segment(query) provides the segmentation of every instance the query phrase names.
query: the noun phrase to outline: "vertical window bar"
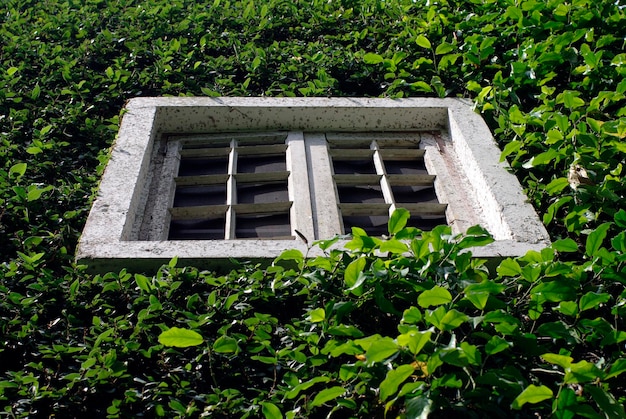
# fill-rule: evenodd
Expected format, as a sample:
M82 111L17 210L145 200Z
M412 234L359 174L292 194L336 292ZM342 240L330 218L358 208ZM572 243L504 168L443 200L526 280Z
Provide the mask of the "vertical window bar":
M389 206L389 216L391 217L396 208L396 203L392 191L391 186L388 179L385 167L381 156L380 149L377 141L373 140L370 146L370 149L374 150L373 159L377 174L381 176L380 184L382 193L385 201Z
M333 176L334 172L332 166L328 150L328 146L326 136L320 133L313 133L309 134L305 134L305 143L309 175L309 188L311 195L311 202L314 216L313 222L317 235L314 239L328 239L333 237L338 233L343 231L343 223L341 219Z
M237 170L237 141L233 138L230 143L230 148L228 168L227 192L226 203L228 207L225 219L225 240L235 239L236 223L235 211L233 206L237 204L237 187L235 177Z
M286 141L287 146L286 157L286 168L289 173L288 182L288 188L289 200L293 203L290 209L290 218L292 233L296 237L297 235L294 230L298 230L310 243L316 238L314 233L313 218L311 207L311 195L309 189L309 173L304 141L304 133L301 131L289 132Z

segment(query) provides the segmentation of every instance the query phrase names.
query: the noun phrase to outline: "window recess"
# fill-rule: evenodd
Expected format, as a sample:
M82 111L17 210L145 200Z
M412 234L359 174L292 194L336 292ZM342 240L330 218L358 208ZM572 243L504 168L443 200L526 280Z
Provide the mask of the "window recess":
M354 226L364 228L369 234L381 236L386 233L389 215L398 207L407 208L412 214L408 224L426 231L446 222L446 204L439 202L435 189L436 176L428 173L424 160L426 151L420 147L421 133L331 133L270 132L266 133L226 133L217 135L165 136L162 147L166 150L161 169L160 181L149 199L152 215L145 218L149 223L145 240L222 240L251 239L294 240L296 229L308 239L318 239L339 234L349 234Z

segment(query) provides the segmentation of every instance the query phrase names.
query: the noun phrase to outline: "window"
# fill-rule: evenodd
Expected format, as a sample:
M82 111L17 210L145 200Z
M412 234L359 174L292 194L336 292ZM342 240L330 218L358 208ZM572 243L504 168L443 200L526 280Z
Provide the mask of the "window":
M407 208L411 214L409 224L424 230L446 222L458 233L477 223L487 228L497 240L488 248L478 249L480 256L514 256L549 244L546 233L533 209L526 202L518 182L499 161L500 153L483 121L463 101L451 99L422 99L186 98L143 98L130 100L97 197L79 244L77 259L97 271L126 266L140 270L160 265L173 257L200 266L223 262L229 258L271 259L287 248L306 248L299 235L310 241L350 233L352 226L363 227L370 235L384 235L388 218L396 207Z
M158 174L146 205L146 215L138 239L148 241L171 240L296 239L295 229L305 237L317 239L338 234L349 234L353 226L362 227L370 234L379 236L386 233L388 217L398 206L411 211L410 225L425 230L446 222L446 204L438 201L435 186L436 176L428 173L425 162L426 149L420 147L421 137L433 134L416 132L395 133L311 133L291 130L291 132L229 133L206 135L165 135L161 141L162 153L155 153L153 164ZM314 221L323 217L312 214L317 207L337 213L327 218L325 233L318 232ZM318 198L312 207L311 195Z

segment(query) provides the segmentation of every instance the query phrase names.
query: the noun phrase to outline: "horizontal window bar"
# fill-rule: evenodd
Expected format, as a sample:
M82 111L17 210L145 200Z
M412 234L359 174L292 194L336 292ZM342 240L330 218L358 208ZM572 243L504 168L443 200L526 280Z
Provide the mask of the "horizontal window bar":
M263 145L239 146L236 148L238 155L253 155L257 156L274 155L284 155L287 148L287 145L283 143L279 144Z
M382 175L370 174L340 174L332 176L334 180L337 185L379 185Z
M194 186L207 185L224 184L228 180L229 176L228 174L221 174L217 175L210 175L188 176L176 177L175 182L177 186Z
M388 180L392 186L432 186L436 178L436 175L387 175Z
M267 203L245 204L236 204L232 206L233 210L238 214L269 214L274 213L285 212L289 211L292 205L292 201L285 201L287 202Z
M444 215L447 208L447 204L435 203L397 203L396 206L400 208L405 208L410 212L411 216L428 215Z
M381 157L385 160L416 160L423 159L425 154L425 149L397 149L381 148L380 151Z
M180 156L186 158L216 157L223 157L227 156L230 152L230 147L218 147L210 148L205 146L201 148L184 148L180 150Z
M228 209L228 205L203 205L205 206L182 207L175 207L169 209L172 219L177 220L184 220L208 218L219 216L223 216Z
M287 180L291 172L285 171L280 172L250 173L239 173L234 175L235 179L238 183L258 183L279 182Z

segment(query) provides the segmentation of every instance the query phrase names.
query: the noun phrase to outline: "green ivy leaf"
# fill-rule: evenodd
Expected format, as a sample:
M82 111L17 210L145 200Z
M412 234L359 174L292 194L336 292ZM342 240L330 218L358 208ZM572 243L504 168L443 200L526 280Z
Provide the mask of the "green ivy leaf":
M625 372L626 372L626 358L620 358L615 361L612 365L609 371L609 374L604 378L607 379L612 378Z
M173 347L184 347L197 346L203 343L203 339L200 334L192 330L173 327L163 332L159 335L158 340L162 345Z
M318 383L325 383L330 381L330 378L325 376L318 376L299 384L292 388L285 396L288 399L292 399L298 396L300 392L308 389L314 385Z
M381 244L379 248L380 252L389 252L393 254L402 254L408 252L409 249L407 245L400 241L395 239L390 239L385 241Z
M622 209L620 209L616 214L615 212L614 218L616 225L620 227L621 228L626 228L626 210Z
M604 223L599 226L587 236L585 252L588 257L594 257L597 255L598 251L602 245L602 243L606 236L607 232L611 225L611 223Z
M560 302L556 309L556 310L565 315L572 316L576 316L578 313L578 304L574 301L564 301Z
M452 296L450 292L446 289L440 286L436 286L431 289L423 292L418 298L418 303L421 307L426 308L426 307L443 305L452 301Z
M21 162L22 163L17 163L11 166L9 170L9 176L16 175L18 179L22 177L25 173L27 168L27 163Z
M513 140L506 144L500 156L500 162L503 162L506 158L508 156L511 154L519 152L523 144L521 141L517 140Z
M268 402L262 402L261 404L262 408L262 412L265 418L266 419L281 419L284 417L283 416L280 410L275 404Z
M239 349L238 345L237 340L231 337L227 336L222 336L216 340L213 345L213 351L219 353L237 353Z
M383 57L377 54L373 53L366 53L363 57L363 61L367 64L379 64L379 63L383 62Z
M563 177L561 177L551 181L547 186L546 184L546 192L551 195L553 195L557 194L561 192L568 186L569 186L569 182L567 178Z
M570 238L562 239L553 242L551 247L556 251L564 253L565 252L574 252L578 251L578 244L574 240Z
M340 386L335 386L327 389L322 390L321 392L317 394L311 403L311 407L315 407L323 405L325 403L335 399L345 393L345 388Z
M384 401L397 392L400 385L409 377L413 374L414 370L413 365L402 365L397 368L388 372L384 380L380 384L380 399Z
M317 323L321 322L325 320L325 309L324 308L320 308L309 311L308 320L313 323Z
M573 300L577 297L576 291L571 282L563 280L557 280L549 282L541 283L531 290L531 295L536 295L541 297L550 302L559 302L564 301Z
M444 331L452 330L468 320L468 316L455 309L447 311L442 305L435 310L426 312L425 320L430 324L434 325L438 329Z
M581 312L587 310L592 309L610 300L610 295L607 293L600 293L600 294L590 291L581 297L579 303L579 307Z
M431 49L432 47L431 43L426 36L425 36L421 34L419 35L418 35L415 41L420 47L428 49Z
M356 327L352 325L348 325L340 324L341 325L332 326L327 329L328 333L335 336L347 336L355 338L359 338L365 335Z
M394 340L388 337L383 337L373 342L369 347L366 352L366 358L369 363L381 362L390 357L399 351L400 347Z
M414 356L418 354L425 345L430 341L430 337L432 334L432 327L429 331L421 332L414 330L409 331L398 336L397 341L398 345L403 346L407 346L411 352Z
M420 419L427 419L429 414L432 410L433 400L424 395L421 395L416 397L412 397L406 401L406 411L407 417L411 418Z
M486 343L485 347L485 351L488 355L492 355L503 351L507 349L512 345L504 339L498 336L492 336L492 338Z
M464 291L467 299L474 304L476 308L483 310L486 306L488 299L491 294L498 294L504 291L505 286L489 280L485 280L479 284L472 284L466 287Z
M486 307L490 294L487 292L478 291L468 292L466 290L466 299L472 303L476 308L482 310Z
M416 307L409 307L411 308L407 309L403 312L403 316L401 322L401 323L410 324L416 324L422 321L422 314L418 308Z
M134 278L140 290L144 292L149 293L151 289L149 278L143 275L139 274L135 274Z
M363 272L366 265L366 261L365 257L361 257L354 260L346 267L344 274L344 282L348 290L352 291L352 293L356 295L360 295L360 290L357 289L363 283L366 278Z
M283 251L279 257L275 259L275 263L281 260L292 260L299 264L304 260L304 256L300 250L296 249L288 249L290 250Z
M602 379L603 377L603 372L597 367L592 363L583 360L577 363L571 364L569 369L567 369L565 374L564 381L567 384L584 383L593 381L597 378Z
M430 92L432 92L432 88L430 85L423 81L417 81L410 84L411 88L415 91Z
M569 368L573 361L573 358L569 356L558 354L550 353L546 353L540 356L547 362L552 364L557 365L565 369Z
M479 225L475 225L468 228L463 238L459 241L457 245L459 249L466 249L472 247L478 247L487 245L494 242L494 240L490 233L485 229Z
M585 101L578 96L580 96L580 92L573 91L567 90L557 96L557 103L564 103L565 107L571 110L581 107L585 105Z
M394 210L394 211L388 221L388 231L391 236L396 234L406 226L407 222L410 217L409 211L403 208L398 208Z
M537 386L530 384L521 394L516 397L511 406L514 410L520 410L523 405L527 403L536 404L553 397L553 393L551 389L543 385Z
M498 274L503 277L511 277L520 275L523 272L519 264L516 260L509 258L502 260L496 270Z
M444 43L439 44L434 52L438 55L448 54L450 52L454 50L454 45L451 44L446 42L442 42Z

